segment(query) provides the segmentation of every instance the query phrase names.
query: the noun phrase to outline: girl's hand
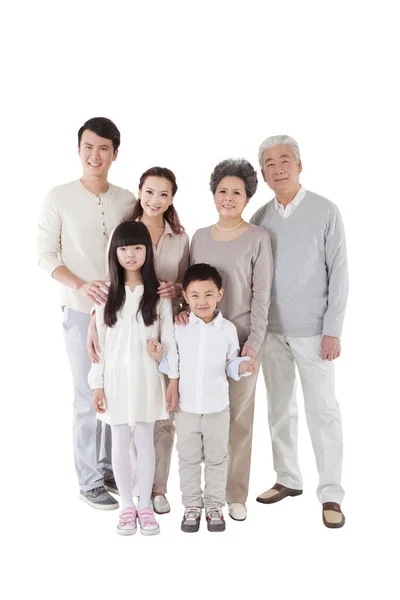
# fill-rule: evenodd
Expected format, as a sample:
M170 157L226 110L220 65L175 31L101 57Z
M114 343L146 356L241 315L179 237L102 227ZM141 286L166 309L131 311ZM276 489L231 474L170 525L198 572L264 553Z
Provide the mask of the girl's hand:
M93 404L95 411L102 414L106 412L104 395L104 391L102 388L98 388L93 390Z
M174 320L175 324L180 325L186 326L189 322L189 314L191 314L187 311L185 310L176 315Z
M149 339L147 346L147 350L148 354L154 358L158 364L162 361L163 357L163 351L161 343L160 343L154 338L150 340Z
M257 353L256 352L256 351L252 349L252 348L245 344L243 347L241 354L242 358L244 356L250 356L251 358L255 358Z
M239 374L243 374L247 373L252 374L256 372L257 367L257 363L252 357L250 360L246 361L242 361L239 366Z
M173 282L166 281L164 280L160 280L161 284L158 289L157 292L160 296L160 297L168 299L174 298L180 296L180 287L175 285Z
M90 358L92 362L96 364L99 363L99 356L100 350L98 344L98 335L96 327L96 318L94 313L91 318L88 330L86 344L86 348Z
M171 379L166 391L166 409L168 413L172 412L175 409L178 402L179 395L178 388L178 379Z

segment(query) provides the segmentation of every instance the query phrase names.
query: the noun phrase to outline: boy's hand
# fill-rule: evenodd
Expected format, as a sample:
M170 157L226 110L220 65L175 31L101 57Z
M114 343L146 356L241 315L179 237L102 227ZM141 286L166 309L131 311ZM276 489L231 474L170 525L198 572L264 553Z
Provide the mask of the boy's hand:
M251 357L251 359L247 361L243 361L240 363L238 371L239 371L239 374L243 374L248 373L252 374L256 372L257 367L257 363L255 359Z
M104 389L102 388L98 388L93 390L93 404L95 411L102 414L106 412L104 394Z
M160 343L154 338L150 340L149 339L147 346L147 350L148 354L154 358L158 364L162 361L164 355L161 343Z
M172 412L175 409L178 402L179 395L178 388L178 379L171 379L166 391L166 409L168 413Z

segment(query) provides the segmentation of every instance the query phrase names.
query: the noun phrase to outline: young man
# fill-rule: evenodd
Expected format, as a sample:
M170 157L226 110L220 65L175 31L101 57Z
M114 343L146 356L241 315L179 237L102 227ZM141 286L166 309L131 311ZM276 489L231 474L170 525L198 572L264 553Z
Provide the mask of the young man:
M175 413L180 480L182 499L185 509L181 529L186 532L195 532L199 530L202 508L205 507L208 530L213 532L225 530L225 522L222 510L225 503L228 459L229 413L229 404L227 375L239 381L242 375L256 373L256 361L249 357L239 357L239 345L236 327L215 310L223 295L221 276L215 268L207 264L197 263L188 268L183 279L183 295L191 310L187 326L175 326L175 335L179 356L179 407ZM155 339L148 343L148 352L160 363L159 370L168 373L168 365L160 344ZM204 475L205 483L204 496L201 487L201 469L203 461L205 466ZM178 385L178 379L172 379L172 385Z
M40 266L61 284L61 301L63 312L63 324L65 343L71 369L75 394L73 406L73 436L75 465L80 489L80 498L96 509L106 510L117 509L119 504L106 490L117 492L111 469L111 442L109 426L103 431L92 405L92 395L87 379L91 364L85 346L91 307L105 300L105 251L109 234L121 220L135 199L131 192L108 183L108 171L117 157L120 143L120 132L112 121L102 117L89 119L78 131L78 151L83 171L81 179L52 189L45 199L39 219L38 236L38 261Z
M288 497L302 494L302 481L297 454L297 433L298 419L296 399L296 365L301 379L307 420L319 474L318 497L323 506L323 522L329 529L344 526L345 519L340 506L345 493L341 485L342 451L342 431L340 410L335 396L334 361L341 353L340 343L348 290L348 277L345 238L342 220L337 206L328 200L303 188L298 181L302 168L299 148L295 140L288 136L276 136L265 139L259 150L259 160L264 180L275 193L275 198L259 209L251 219L252 223L265 227L270 235L274 261L274 276L268 327L262 363L269 404L269 419L277 483L257 498L260 503L271 504Z

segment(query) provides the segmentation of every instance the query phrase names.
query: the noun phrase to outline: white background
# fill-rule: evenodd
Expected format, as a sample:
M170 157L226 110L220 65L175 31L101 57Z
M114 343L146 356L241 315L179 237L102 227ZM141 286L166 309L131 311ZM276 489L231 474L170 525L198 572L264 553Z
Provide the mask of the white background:
M175 598L303 598L397 597L396 569L398 562L398 344L398 281L399 165L398 22L395 17L395 2L266 2L114 2L14 2L2 15L1 165L2 353L2 540L5 544L3 598ZM268 507L255 503L255 497L274 483L264 386L260 376L257 396L248 520L241 524L228 519L225 534L208 534L204 522L197 536L180 532L181 507L175 453L171 471L169 498L173 512L160 518L161 536L122 538L115 533L117 512L101 513L79 502L71 449L72 388L63 344L57 284L37 268L35 257L35 225L41 202L50 188L81 176L75 137L85 119L104 115L114 120L123 135L120 154L110 173L111 182L136 192L141 171L158 164L172 168L178 177L176 208L189 234L217 220L207 180L215 164L226 157L244 156L256 166L258 145L269 134L288 133L299 141L303 162L302 185L337 202L346 224L351 275L351 291L343 339L343 355L337 362L337 393L343 415L345 446L343 482L347 493L343 506L348 521L341 531L324 528L316 495L316 469L302 409L299 451L304 479L304 495ZM244 213L248 218L273 195L259 176L259 190Z

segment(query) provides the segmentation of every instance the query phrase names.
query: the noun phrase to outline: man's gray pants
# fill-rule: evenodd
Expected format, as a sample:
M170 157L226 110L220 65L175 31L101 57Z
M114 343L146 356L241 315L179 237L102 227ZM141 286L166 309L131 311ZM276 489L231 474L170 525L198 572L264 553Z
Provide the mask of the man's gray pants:
M73 379L74 392L73 413L73 440L75 467L81 490L86 491L104 485L104 479L112 477L111 458L111 433L110 426L103 423L97 419L92 400L92 392L88 384L88 375L91 364L86 348L86 339L90 319L90 315L64 306L63 325L65 343Z

